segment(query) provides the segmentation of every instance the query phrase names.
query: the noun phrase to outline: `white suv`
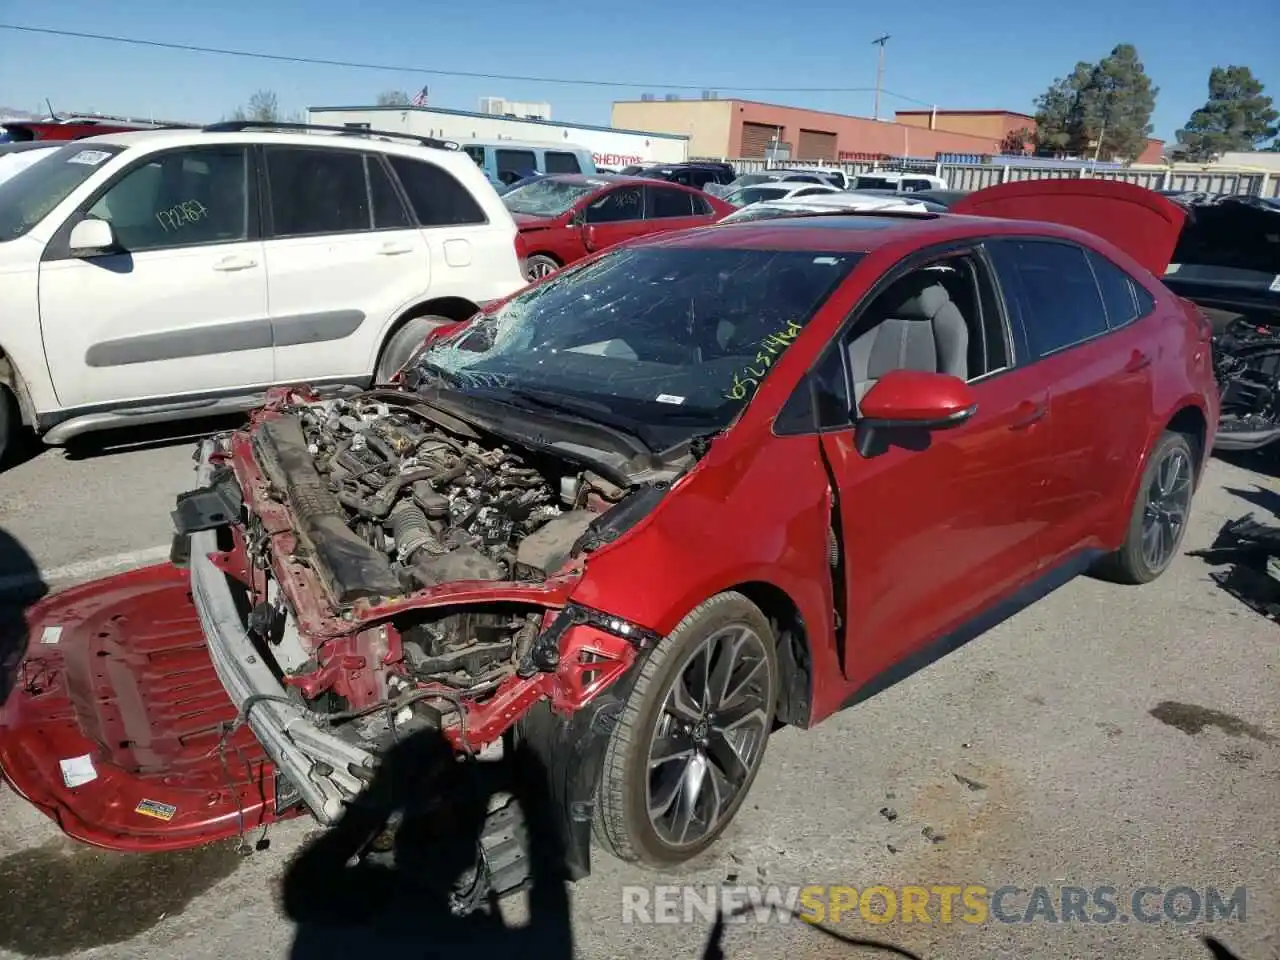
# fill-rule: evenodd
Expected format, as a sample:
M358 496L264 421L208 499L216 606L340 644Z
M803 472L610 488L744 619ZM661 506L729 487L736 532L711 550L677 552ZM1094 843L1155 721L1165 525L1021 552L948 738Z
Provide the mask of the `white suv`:
M466 154L441 141L361 129L235 122L193 130L160 130L108 135L72 142L0 184L0 452L23 423L55 445L92 430L251 409L271 385L304 381L341 391L385 381L400 368L433 324L461 319L527 285L518 264L515 223L492 186Z

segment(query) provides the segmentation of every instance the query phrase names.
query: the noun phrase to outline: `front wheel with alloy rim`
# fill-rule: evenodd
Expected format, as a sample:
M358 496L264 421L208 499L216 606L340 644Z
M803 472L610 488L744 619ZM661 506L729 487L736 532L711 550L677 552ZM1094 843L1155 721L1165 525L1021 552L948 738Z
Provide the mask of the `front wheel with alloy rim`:
M525 277L531 282L535 282L549 276L559 270L560 266L554 259L546 255L537 254L528 258L525 263Z
M728 592L714 596L697 607L646 655L607 747L595 809L595 832L598 840L620 859L655 867L672 866L688 860L712 845L737 813L760 768L774 718L780 674L774 632L763 612L742 594Z
M1143 584L1153 581L1165 571L1176 556L1185 534L1195 489L1196 475L1195 456L1186 437L1180 433L1166 432L1160 438L1149 457L1134 504L1124 545L1100 564L1097 573L1102 578L1128 584Z

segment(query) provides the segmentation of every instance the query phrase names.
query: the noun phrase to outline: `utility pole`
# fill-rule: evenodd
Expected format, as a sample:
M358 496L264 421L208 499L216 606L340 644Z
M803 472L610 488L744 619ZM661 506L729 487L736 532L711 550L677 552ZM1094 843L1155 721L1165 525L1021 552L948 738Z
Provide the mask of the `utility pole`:
M871 42L879 47L878 63L875 93L874 119L879 120L879 115L881 91L884 64L885 44L891 36L886 34L879 37Z

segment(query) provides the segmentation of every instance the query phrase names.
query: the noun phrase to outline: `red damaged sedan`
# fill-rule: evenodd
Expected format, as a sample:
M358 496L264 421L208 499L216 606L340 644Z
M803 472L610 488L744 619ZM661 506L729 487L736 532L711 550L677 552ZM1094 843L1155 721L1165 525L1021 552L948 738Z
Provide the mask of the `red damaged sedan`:
M526 277L533 282L585 257L614 245L645 236L710 224L733 212L736 208L700 190L668 182L615 175L572 175L545 176L508 192L502 198L516 222L519 231L517 243Z
M674 865L709 847L743 804L777 722L807 728L959 645L1082 571L1139 584L1158 578L1177 554L1219 416L1206 320L1159 282L1183 222L1181 209L1154 193L1120 183L1075 180L1011 184L970 195L950 213L804 215L685 231L621 246L566 269L426 343L394 386L327 400L306 389L278 389L247 426L201 447L198 488L178 500L176 554L190 569L163 565L72 589L32 610L30 650L3 711L0 758L7 779L76 838L123 849L170 849L226 836L303 809L331 824L396 741L427 730L469 753L506 737L543 755L575 877L588 873L590 838L623 859Z

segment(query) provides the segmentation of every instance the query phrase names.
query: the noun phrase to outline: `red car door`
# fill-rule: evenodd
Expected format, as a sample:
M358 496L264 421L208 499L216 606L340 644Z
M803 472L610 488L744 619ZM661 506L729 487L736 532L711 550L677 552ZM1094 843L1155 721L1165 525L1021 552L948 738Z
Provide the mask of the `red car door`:
M946 261L958 265L957 277L968 271L973 296L964 297L961 285L950 298L963 313L968 342L961 365L978 404L975 414L960 425L921 436L904 436L867 456L858 452L854 428L825 431L820 440L839 492L846 637L846 675L861 684L936 639L955 630L1035 576L1049 515L1044 498L1051 472L1050 421L1047 386L1036 368L1019 366L1010 356L1011 331L984 261L975 254ZM842 344L845 369L825 378L837 393L860 381L858 366L880 359L873 379L897 365L892 359L914 353L919 340L875 344L879 300L868 307L869 328L860 320L852 329L853 340Z
M655 186L646 186L646 233L655 233L690 228L710 222L713 218L701 212L701 207L696 203L698 196L691 190L684 190L673 187Z
M1053 468L1048 493L1053 519L1045 545L1045 563L1051 563L1079 549L1103 547L1101 536L1110 531L1146 448L1153 406L1152 339L1147 323L1138 319L1137 293L1126 274L1105 258L1066 240L1020 237L990 242L988 248L1006 295L1019 298L1032 363L1051 386ZM1106 277L1109 295L1105 297L1099 277Z
M586 201L582 209L583 219L582 234L584 246L592 253L643 235L648 231L644 215L644 189L641 183L623 185L598 194Z

